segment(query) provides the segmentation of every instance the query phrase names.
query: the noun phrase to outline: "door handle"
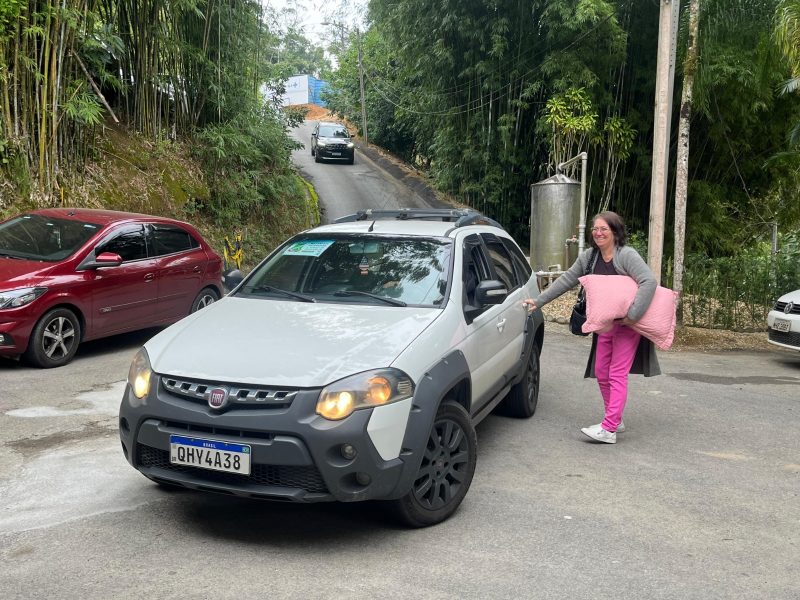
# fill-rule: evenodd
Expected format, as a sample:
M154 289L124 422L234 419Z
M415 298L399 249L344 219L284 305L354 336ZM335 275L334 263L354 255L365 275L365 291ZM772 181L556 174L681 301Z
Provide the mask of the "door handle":
M197 273L201 272L201 268L199 265L195 265L193 268L193 270L196 274Z
M506 322L506 320L504 317L502 320L498 321L496 325L498 330L498 331L502 331Z
M154 280L155 276L155 274L153 273L149 273L144 276L144 280L146 281L150 281Z

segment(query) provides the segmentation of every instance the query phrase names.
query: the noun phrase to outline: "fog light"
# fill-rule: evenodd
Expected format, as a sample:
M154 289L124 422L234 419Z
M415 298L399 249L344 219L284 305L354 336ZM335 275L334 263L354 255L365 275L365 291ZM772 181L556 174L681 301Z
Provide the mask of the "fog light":
M369 475L365 473L359 472L355 475L356 480L359 485L366 486L371 483L371 479Z
M0 346L11 346L13 345L13 341L10 335L8 335L0 333Z
M341 455L347 460L351 460L355 458L357 454L355 447L350 444L343 444L340 448Z

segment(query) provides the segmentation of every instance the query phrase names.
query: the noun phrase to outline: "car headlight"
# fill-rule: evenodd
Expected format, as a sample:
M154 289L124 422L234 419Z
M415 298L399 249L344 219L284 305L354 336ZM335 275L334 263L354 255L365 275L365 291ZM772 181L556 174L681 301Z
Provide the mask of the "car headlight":
M347 144L347 148L352 148L354 147L354 143L352 142L348 142Z
M128 381L133 394L136 398L141 400L146 397L150 390L152 371L148 355L145 349L141 348L134 357L129 370Z
M44 294L48 288L44 287L35 287L31 288L23 288L0 292L0 309L13 308L24 306L32 302Z
M325 147L326 145L326 143L318 140L317 142L317 146L320 147Z
M367 371L351 376L327 386L321 391L316 410L317 414L329 420L341 420L352 414L355 410L389 404L412 397L414 392L414 383L403 371L392 368Z

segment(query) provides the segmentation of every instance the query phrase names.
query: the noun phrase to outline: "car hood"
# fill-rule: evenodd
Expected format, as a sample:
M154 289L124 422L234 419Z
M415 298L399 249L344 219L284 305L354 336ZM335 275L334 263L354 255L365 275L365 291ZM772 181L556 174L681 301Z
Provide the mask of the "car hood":
M279 300L226 297L164 330L145 344L154 372L183 378L247 384L282 385L296 387L316 387L325 385L354 373L388 366L427 327L441 314L440 309L323 303L315 304Z
M47 274L52 268L55 263L51 263L36 261L0 257L0 289L12 289L31 285L30 278L33 276L42 276Z
M796 304L800 304L800 290L796 290L786 294L782 296L778 299L779 302L783 302L785 303L792 302Z

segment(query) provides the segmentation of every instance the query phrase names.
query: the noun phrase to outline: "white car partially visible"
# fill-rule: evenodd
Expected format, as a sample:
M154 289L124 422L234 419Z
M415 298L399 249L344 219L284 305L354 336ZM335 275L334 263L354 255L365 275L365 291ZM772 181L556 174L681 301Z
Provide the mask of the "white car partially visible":
M768 341L777 346L800 351L800 290L796 290L780 297L773 308L768 314L767 318L768 332Z

